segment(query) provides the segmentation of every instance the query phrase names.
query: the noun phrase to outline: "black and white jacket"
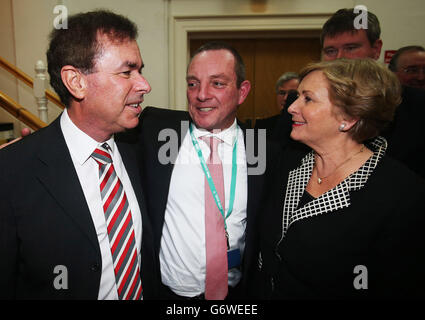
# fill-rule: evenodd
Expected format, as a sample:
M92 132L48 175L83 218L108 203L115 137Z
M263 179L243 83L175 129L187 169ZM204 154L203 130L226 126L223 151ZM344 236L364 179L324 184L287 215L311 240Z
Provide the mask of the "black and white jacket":
M402 164L384 155L387 145L385 138L379 137L366 144L374 153L359 170L352 174L334 188L299 208L299 202L312 173L314 162L314 151L300 157L288 147L268 172L268 192L258 229L261 261L260 276L253 276L253 285L264 288L259 298L297 299L398 297L425 296L425 200L425 182Z

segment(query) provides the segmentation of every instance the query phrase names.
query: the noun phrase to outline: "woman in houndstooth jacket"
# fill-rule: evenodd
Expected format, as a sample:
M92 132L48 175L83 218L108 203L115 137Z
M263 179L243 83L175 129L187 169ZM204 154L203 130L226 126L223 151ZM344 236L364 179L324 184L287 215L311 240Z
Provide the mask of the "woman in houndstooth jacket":
M424 297L425 243L425 181L400 163L385 155L388 142L378 134L392 119L395 109L400 102L400 86L394 75L383 66L372 60L341 60L308 65L302 72L298 98L289 108L293 123L291 138L308 146L312 149L303 155L289 147L278 156L273 156L274 164L268 167L268 184L269 190L258 231L259 241L259 261L251 283L257 292L261 292L261 298L288 299L341 299L400 297Z

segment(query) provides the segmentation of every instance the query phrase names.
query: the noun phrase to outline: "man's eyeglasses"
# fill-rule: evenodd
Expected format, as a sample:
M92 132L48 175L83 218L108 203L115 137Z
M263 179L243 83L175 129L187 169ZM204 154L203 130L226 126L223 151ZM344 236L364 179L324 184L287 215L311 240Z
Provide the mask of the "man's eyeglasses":
M281 96L290 95L294 95L298 96L298 94L297 90L291 89L289 90L278 90L277 94Z
M421 70L425 75L425 66L410 66L403 69L401 70L405 73L411 75L416 75L420 73Z

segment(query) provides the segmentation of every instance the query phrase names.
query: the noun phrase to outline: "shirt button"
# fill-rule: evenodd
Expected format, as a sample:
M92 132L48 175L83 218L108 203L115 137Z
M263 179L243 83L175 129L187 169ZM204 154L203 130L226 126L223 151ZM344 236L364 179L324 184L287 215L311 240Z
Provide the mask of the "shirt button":
M90 269L92 270L90 271L97 272L100 270L100 265L98 263L94 263L91 267Z

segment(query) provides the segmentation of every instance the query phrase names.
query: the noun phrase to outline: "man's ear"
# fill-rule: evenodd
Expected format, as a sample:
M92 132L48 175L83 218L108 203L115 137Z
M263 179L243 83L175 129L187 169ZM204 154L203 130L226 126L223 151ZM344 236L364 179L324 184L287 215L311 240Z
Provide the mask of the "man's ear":
M248 95L251 88L251 86L250 81L246 80L241 83L239 90L240 95L239 96L239 105L243 103Z
M67 65L61 68L61 78L63 83L67 88L71 95L78 100L82 100L85 97L87 89L87 81L85 75L79 70L73 66Z
M377 39L372 47L374 51L374 55L373 59L378 60L380 56L383 43L381 39Z

